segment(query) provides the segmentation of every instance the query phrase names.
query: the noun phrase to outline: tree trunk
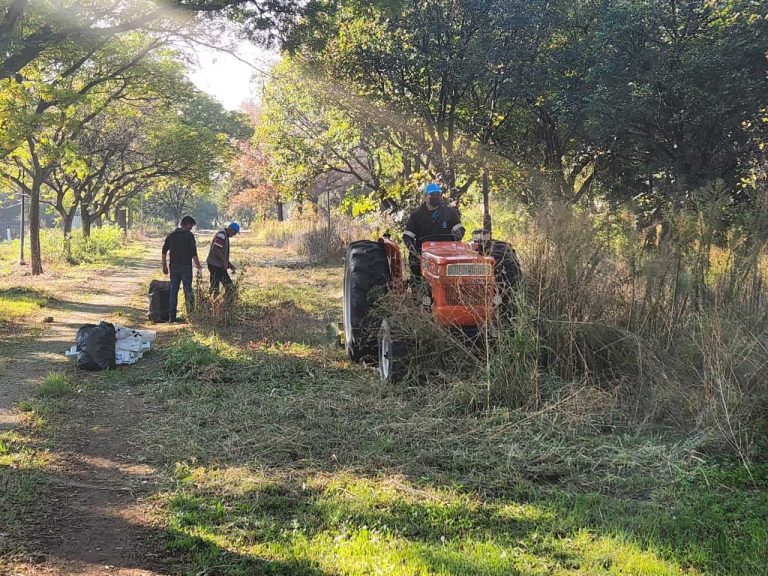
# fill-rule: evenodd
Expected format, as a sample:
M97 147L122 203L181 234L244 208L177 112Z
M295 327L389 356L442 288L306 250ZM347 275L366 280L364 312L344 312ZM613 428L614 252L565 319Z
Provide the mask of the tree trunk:
M87 205L81 203L81 223L82 235L84 239L90 237L91 229L91 216L88 210Z
M284 217L283 204L281 200L277 198L276 203L277 222L282 222L284 221Z
M71 235L72 226L74 214L65 213L62 214L62 221L63 233L65 238Z
M127 210L124 208L117 208L115 215L115 219L119 227L120 227L124 234L127 234L128 229L127 220Z
M30 193L29 220L30 244L32 271L32 275L39 275L43 273L41 254L40 235L40 193L41 181L34 177Z

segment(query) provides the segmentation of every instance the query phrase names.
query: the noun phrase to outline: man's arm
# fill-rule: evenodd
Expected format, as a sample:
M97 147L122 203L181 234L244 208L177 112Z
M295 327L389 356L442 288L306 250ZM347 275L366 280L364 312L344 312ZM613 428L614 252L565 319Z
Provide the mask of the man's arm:
M454 237L458 241L462 240L465 234L465 228L461 222L459 214L457 210L451 208L452 215L449 219L449 224L451 227L451 233Z
M168 240L166 236L166 238L162 248L162 269L163 273L167 275L169 273L167 263L167 254L169 250Z

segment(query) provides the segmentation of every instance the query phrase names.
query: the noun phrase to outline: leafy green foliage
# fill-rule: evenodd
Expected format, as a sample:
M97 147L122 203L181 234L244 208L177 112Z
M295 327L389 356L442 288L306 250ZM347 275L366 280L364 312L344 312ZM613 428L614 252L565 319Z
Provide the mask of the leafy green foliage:
M500 0L486 3L417 0L397 3L345 3L329 7L303 22L291 42L295 74L275 77L268 93L286 96L298 107L312 105L312 132L278 130L289 137L285 146L276 138L272 148L297 151L287 167L313 167L302 174L303 182L327 171L343 173L359 157L372 160L356 179L377 192L377 202L397 196L413 201L418 181L441 178L453 198L474 203L481 174L487 170L495 186L494 194L536 205L553 197L573 203L600 197L619 203L631 202L642 217L659 219L680 204L690 205L692 191L721 183L736 208L745 207L739 181L746 169L744 121L755 124L766 88L764 48L768 27L764 9L746 1L711 3L615 2L599 6L592 2L523 2ZM346 148L333 147L334 125L344 129ZM289 112L288 100L274 98L270 105ZM331 149L337 157L330 163L321 151ZM356 195L360 192L347 184L347 191ZM375 187L367 182L375 174Z

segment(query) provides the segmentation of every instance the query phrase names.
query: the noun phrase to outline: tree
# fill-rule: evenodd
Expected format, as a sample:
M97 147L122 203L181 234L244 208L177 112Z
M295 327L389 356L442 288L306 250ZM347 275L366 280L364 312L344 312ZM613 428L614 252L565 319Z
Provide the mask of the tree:
M195 90L184 77L183 68L173 53L162 49L163 39L133 35L106 46L70 75L55 75L52 83L45 82L48 65L38 60L39 71L27 70L27 76L38 81L25 83L25 91L16 97L34 115L45 103L46 113L38 116L38 125L10 155L3 164L6 175L30 195L30 227L33 274L42 272L39 248L39 204L46 185L54 191L50 202L60 211L66 230L76 204L82 216L83 233L88 236L91 222L124 205L147 188L155 178L175 176L190 182L205 182L214 171L224 169L230 148L228 131L241 137L246 129L238 115L227 113L215 102Z
M103 0L0 0L0 81L12 77L40 57L47 57L64 45L77 45L89 50L95 50L125 32L161 30L167 32L176 28L185 15L219 15L242 23L250 36L268 43L275 40L291 27L302 14L316 11L318 5L313 2L306 3L288 0L133 0L129 3Z
M768 85L765 52L768 25L756 6L748 2L737 1L725 3L638 3L611 6L595 39L603 45L589 81L596 89L590 108L593 136L612 148L605 160L607 181L614 197L636 196L685 203L690 200L690 192L719 180L734 191L738 177L738 160L746 142L746 134L740 128L742 122L756 116L764 101Z

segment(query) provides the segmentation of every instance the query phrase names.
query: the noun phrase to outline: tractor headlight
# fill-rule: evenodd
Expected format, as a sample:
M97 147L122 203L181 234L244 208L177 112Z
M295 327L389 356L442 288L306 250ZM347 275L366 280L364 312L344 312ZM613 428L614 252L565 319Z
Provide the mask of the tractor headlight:
M489 264L481 263L458 263L456 264L448 264L446 267L446 276L451 277L473 276L488 277L491 273L491 267Z

